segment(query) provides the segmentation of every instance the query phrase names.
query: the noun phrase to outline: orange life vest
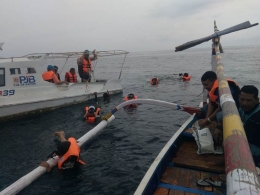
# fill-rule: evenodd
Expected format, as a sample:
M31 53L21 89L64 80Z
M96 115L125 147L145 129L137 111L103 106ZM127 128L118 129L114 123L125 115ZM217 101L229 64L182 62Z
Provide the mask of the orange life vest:
M136 108L137 106L137 104L132 104L125 106L125 108ZM128 98L128 96L125 96L124 100L125 98L125 101L136 99L138 99L137 96L133 96L135 97L131 99Z
M158 78L151 78L150 81L151 85L158 85L159 81ZM153 80L156 79L155 83L154 84Z
M94 123L96 119L95 115L99 115L99 113L101 109L98 107L95 112L95 114L94 112L92 116L92 114L90 115L87 114L86 119L86 121L90 123ZM88 113L89 107L87 107L85 108L86 112L87 113Z
M183 81L190 81L191 76L189 74L188 76L184 76L182 77Z
M218 88L218 80L217 79L215 80L210 92L208 93L209 97L212 102L216 102L218 97L219 96L215 95L215 92ZM232 80L227 78L228 79L226 79L228 83L230 82L235 84L237 86L238 86L237 83L236 83Z
M80 149L80 147L78 145L76 140L74 140L76 139L71 137L67 140L71 143L69 148L67 152L61 157L59 158L58 163L58 169L62 169L62 166L65 161L71 156L76 156L77 158L77 162L81 163L82 164L86 164L86 163L79 159Z
M65 73L69 75L69 82L72 83L77 82L77 77L76 72L73 76L70 72Z
M47 71L43 73L42 76L43 80L53 83L54 83L53 78L53 76L54 72L52 71Z
M89 72L89 69L92 70L92 62L89 57L87 61L85 58L81 57L78 59L82 60L82 66L83 72Z

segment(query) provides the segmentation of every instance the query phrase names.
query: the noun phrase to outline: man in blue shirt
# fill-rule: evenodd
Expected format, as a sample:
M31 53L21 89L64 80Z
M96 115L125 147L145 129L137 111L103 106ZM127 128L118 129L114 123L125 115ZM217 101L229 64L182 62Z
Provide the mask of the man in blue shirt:
M239 98L239 102L240 106L239 111L240 116L243 123L244 128L248 141L251 152L256 166L260 167L260 108L258 94L258 90L255 86L251 85L246 85L241 88Z

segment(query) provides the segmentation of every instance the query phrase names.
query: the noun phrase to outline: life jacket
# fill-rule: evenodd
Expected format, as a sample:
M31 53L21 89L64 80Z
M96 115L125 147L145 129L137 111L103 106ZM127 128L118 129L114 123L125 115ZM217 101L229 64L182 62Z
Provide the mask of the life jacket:
M136 108L137 106L137 104L132 104L125 106L125 108ZM125 96L125 99L124 97L125 101L136 99L138 99L137 96L133 95L135 96L131 99L128 98L128 96Z
M53 76L54 72L52 71L47 71L43 73L42 76L43 80L46 81L53 83L54 83L53 78Z
M62 166L64 162L66 162L67 159L71 156L76 156L77 158L77 162L81 163L82 164L86 164L86 163L79 159L80 149L80 147L78 145L76 140L74 140L76 139L71 137L67 140L71 143L69 148L67 152L62 156L59 158L58 163L58 169L62 169Z
M83 72L89 72L89 69L92 70L92 62L89 57L87 61L85 58L81 57L78 59L82 60L82 66Z
M218 80L216 79L212 87L210 92L208 93L209 97L212 102L216 102L218 98L217 94L216 96L215 93L215 92L218 88ZM227 79L228 84L235 85L235 87L239 89L238 85L232 80L227 78L226 81ZM232 94L233 96L234 101L235 99L236 105L238 101L237 97L236 96L235 98L233 94ZM237 95L238 97L238 94Z
M96 119L95 115L99 115L99 113L101 109L98 107L95 112L95 113L92 114L92 112L90 115L86 114L88 115L86 117L86 121L90 123L94 123ZM89 113L88 112L89 108L87 105L86 109L85 107L86 113Z
M76 72L73 76L70 72L65 73L69 75L69 82L72 83L77 82L77 77Z
M159 81L158 78L151 78L150 81L151 85L158 85ZM156 79L155 84L153 80L155 79L155 81Z
M191 76L189 75L187 76L182 76L183 81L190 81Z

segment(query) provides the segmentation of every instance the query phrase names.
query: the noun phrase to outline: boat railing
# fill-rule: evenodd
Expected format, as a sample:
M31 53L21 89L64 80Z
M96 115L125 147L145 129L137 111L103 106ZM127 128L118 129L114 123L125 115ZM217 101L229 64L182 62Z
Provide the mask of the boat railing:
M48 59L59 58L78 58L78 57L83 55L83 52L63 52L55 53L51 52L49 53L35 53L29 54L22 56L16 57L0 58L1 59L10 59L11 61L15 59L26 59L24 58L33 59L39 59L43 57ZM98 56L99 57L105 57L119 55L125 55L129 53L129 52L122 50L110 50L108 51L96 51L96 53Z

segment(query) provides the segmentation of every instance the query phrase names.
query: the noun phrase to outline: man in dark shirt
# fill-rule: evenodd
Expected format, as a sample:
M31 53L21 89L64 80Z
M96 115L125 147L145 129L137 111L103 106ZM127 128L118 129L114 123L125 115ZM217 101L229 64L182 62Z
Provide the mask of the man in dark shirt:
M255 86L251 85L246 85L241 88L239 98L239 102L240 106L239 111L240 116L243 123L244 128L248 141L251 152L256 166L260 167L260 108L258 94L258 90Z

